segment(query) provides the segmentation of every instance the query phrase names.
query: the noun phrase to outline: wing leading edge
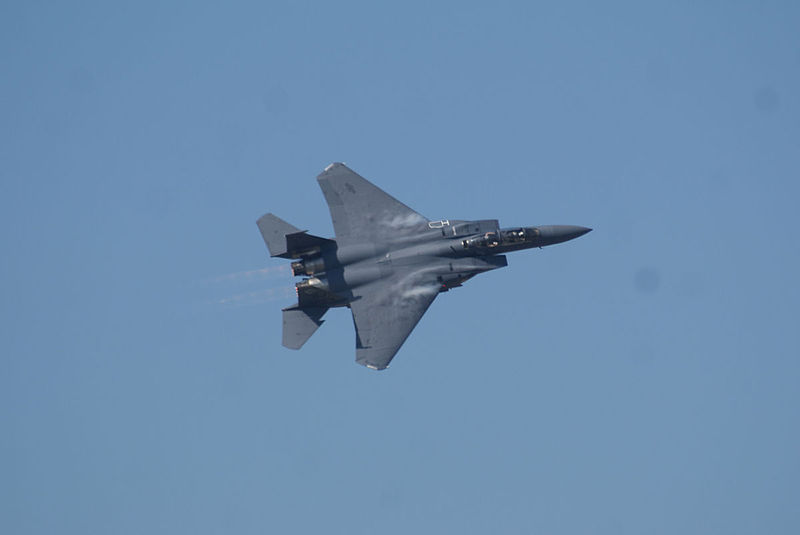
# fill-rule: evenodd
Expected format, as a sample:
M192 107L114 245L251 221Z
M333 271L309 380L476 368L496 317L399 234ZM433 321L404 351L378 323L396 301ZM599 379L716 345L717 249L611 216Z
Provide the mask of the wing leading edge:
M347 245L353 243L374 243L391 240L426 227L428 219L410 208L365 179L341 163L332 163L317 178L330 210L337 242L341 245Z
M387 368L390 362L439 293L439 286L436 282L414 281L409 277L403 278L394 277L368 286L350 304L356 332L356 362L373 369L381 370Z

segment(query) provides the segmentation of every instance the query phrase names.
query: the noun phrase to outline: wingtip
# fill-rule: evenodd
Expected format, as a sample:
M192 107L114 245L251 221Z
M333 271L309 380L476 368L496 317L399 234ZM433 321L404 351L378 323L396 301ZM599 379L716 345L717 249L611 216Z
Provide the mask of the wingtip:
M336 167L346 165L342 162L331 162L326 168L325 166L324 172L327 172Z
M359 364L369 369L377 371L381 371L386 369L390 366L387 364L382 366L379 364L375 364L369 361L357 358L356 360L357 364Z
M331 178L330 174L340 167L344 166L344 164L340 162L333 162L324 168L324 169L317 177L317 181L321 183L327 179Z

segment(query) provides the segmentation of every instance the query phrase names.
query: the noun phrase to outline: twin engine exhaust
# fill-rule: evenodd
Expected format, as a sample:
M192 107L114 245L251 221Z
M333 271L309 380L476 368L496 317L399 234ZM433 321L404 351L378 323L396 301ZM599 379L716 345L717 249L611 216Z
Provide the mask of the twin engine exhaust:
M304 275L311 276L315 274L324 272L326 268L324 260L321 256L316 256L318 257L306 258L291 263L292 272L294 276L300 276Z

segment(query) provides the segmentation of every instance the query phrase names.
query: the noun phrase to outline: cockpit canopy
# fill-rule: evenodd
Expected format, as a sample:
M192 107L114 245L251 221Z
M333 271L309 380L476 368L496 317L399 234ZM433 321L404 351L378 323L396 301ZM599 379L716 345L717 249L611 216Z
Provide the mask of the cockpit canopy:
M514 229L504 229L497 231L487 232L481 235L475 236L462 240L462 245L464 249L475 248L493 248L502 245L511 245L523 243L527 241L531 241L539 234L536 228L516 228Z
M531 229L517 228L519 229L508 229L500 231L501 237L502 242L510 244L516 243L520 243L525 242L527 238L531 235Z
M487 233L462 240L462 244L465 249L472 248L492 248L498 246L500 243L500 239L497 232L487 232Z

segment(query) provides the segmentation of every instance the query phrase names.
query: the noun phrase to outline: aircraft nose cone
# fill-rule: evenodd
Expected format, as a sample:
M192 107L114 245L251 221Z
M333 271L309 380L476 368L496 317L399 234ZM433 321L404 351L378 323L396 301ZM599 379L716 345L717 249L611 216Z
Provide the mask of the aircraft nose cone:
M544 245L550 245L565 242L579 237L591 231L593 229L585 227L570 225L548 225L538 227L540 238Z
M570 240L582 236L586 234L592 230L591 228L580 226L562 226L564 235L569 236L565 239Z

